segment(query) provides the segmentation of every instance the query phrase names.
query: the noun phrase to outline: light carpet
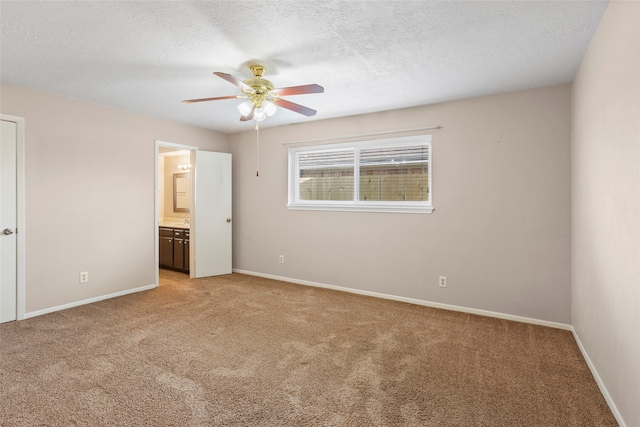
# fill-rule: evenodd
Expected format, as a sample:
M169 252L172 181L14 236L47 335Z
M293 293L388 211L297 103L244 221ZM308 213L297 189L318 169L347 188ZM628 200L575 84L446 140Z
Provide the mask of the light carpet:
M617 424L569 331L432 308L238 274L190 281L185 274L162 270L160 288L0 325L0 425L8 426L374 426L613 426Z

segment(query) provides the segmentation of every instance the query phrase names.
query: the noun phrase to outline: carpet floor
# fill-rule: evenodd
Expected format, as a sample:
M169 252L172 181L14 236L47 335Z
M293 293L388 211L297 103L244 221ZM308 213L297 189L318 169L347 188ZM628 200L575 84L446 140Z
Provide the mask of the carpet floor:
M617 426L616 422L569 331L432 308L238 274L191 280L185 274L162 270L159 288L31 318L0 325L0 425L5 426L505 426Z

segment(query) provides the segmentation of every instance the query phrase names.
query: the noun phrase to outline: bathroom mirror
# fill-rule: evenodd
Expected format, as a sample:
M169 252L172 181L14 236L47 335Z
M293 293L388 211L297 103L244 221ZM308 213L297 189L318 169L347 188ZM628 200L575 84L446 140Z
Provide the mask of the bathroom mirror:
M173 176L173 208L174 212L189 212L190 208L190 173L175 173Z

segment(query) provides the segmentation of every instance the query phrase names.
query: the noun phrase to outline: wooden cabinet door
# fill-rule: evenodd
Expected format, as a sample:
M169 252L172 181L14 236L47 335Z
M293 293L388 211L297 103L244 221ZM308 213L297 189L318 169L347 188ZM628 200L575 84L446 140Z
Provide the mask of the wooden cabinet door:
M183 239L174 239L173 256L173 268L183 269L185 268L184 261L184 248Z
M159 263L161 266L172 267L173 265L174 251L174 247L173 238L163 237L159 237Z
M190 267L190 261L189 244L189 240L184 240L183 249L184 247L184 267L187 271Z

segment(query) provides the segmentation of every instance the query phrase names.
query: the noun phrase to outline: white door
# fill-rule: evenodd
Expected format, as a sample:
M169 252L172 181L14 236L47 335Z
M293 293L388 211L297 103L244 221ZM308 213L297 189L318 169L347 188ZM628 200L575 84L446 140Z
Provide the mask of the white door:
M191 248L190 267L191 277L196 278L228 274L232 273L232 234L231 211L231 154L195 150L191 152L193 168L192 175L194 192L192 200L191 229L190 238Z
M0 323L15 320L17 316L17 247L16 230L17 220L16 209L17 205L16 200L17 192L16 165L17 127L15 122L1 120L0 147L0 271Z

